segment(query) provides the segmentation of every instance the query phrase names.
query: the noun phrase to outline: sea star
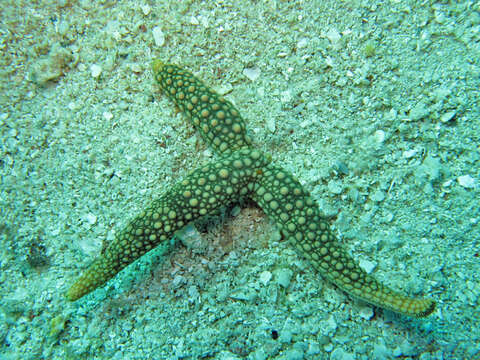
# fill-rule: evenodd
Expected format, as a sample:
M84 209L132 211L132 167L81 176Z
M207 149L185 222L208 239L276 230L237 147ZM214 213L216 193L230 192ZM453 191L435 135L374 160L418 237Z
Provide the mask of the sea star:
M175 232L190 222L242 198L249 198L255 201L276 224L282 234L311 264L322 276L346 292L371 304L403 314L416 317L427 316L433 312L436 303L431 299L407 297L387 287L360 268L341 246L320 213L317 205L311 196L289 172L271 162L271 156L253 148L252 143L246 132L245 122L232 104L209 88L190 72L172 64L166 64L156 59L153 63L153 75L163 91L192 122L203 138L219 155L218 159L188 174L184 180L176 184L133 220L129 224L68 290L65 297L73 302L106 283L128 265L161 243L171 238Z

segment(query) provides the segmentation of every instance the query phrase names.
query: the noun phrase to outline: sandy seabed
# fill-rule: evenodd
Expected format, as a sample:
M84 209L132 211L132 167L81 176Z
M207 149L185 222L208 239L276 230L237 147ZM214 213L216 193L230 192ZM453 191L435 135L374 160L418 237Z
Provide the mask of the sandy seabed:
M344 360L377 359L473 359L479 356L480 195L479 101L480 77L480 5L472 1L96 1L3 1L1 7L0 154L0 358L5 359L321 359ZM171 241L128 267L103 288L72 304L63 297L66 289L125 224L187 172L209 160L212 154L191 126L155 86L149 64L155 57L184 66L234 103L244 117L255 144L296 175L317 200L340 240L361 266L390 287L414 296L430 296L439 303L435 312L425 319L409 319L355 300L324 281L280 236L273 225L256 206L228 209L226 215L193 232L194 242Z

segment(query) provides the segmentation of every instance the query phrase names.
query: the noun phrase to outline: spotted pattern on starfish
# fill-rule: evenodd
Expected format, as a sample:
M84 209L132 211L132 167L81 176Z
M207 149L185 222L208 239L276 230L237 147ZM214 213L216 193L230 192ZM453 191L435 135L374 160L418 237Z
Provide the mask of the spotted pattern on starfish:
M298 252L308 259L321 276L353 296L380 307L410 316L421 317L429 315L435 309L435 302L427 298L411 298L390 289L365 272L343 248L320 213L317 205L311 196L289 172L271 163L271 157L251 147L251 141L246 132L245 122L232 104L209 88L191 73L174 65L155 60L153 64L154 76L163 91L188 117L204 139L216 152L221 154L220 158L193 172L154 202L122 231L105 251L69 289L66 296L70 300L78 299L105 283L125 267L162 242L171 238L175 231L192 221L234 201L247 197L255 201L276 224L284 238L288 240Z
M284 238L288 240L297 251L310 261L313 267L326 279L353 296L380 307L407 315L419 317L426 316L434 310L435 304L431 299L422 299L410 298L392 290L380 283L373 277L369 275L349 256L331 231L327 222L321 215L317 205L310 195L290 173L278 166L269 163L262 171L262 176L256 179L255 190L252 198L276 224Z
M251 139L247 136L245 122L233 104L207 87L203 82L198 79L189 72L173 65L165 64L159 60L153 61L153 71L156 80L165 95L173 101L179 109L185 113L203 138L215 151L221 153L231 151L243 147L247 147L251 145Z
M259 151L254 149L245 148L233 152L192 172L153 203L120 232L103 254L96 259L67 292L66 298L73 301L80 298L100 286L113 277L125 267L155 247L160 243L170 239L176 231L180 229L188 223L213 212L219 208L249 194L252 190L255 179L270 160Z

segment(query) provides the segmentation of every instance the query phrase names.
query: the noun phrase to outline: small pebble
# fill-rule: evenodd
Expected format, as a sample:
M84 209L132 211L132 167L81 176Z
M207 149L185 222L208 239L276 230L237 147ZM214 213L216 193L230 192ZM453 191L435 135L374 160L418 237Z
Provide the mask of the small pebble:
M190 19L190 24L193 25L199 25L200 23L198 19L194 16L191 16Z
M165 39L164 33L163 32L159 26L153 28L152 33L154 39L155 45L159 47L164 45Z
M198 286L192 285L188 287L188 295L190 299L197 299L199 297L199 293L197 287Z
M131 65L131 70L135 73L141 73L142 69L140 65L136 63L135 63Z
M386 136L384 131L382 130L376 130L374 134L374 139L376 143L380 144L384 142Z
M272 117L268 117L268 119L266 121L266 128L272 133L274 133L276 128L275 119Z
M283 358L287 360L303 360L304 358L304 353L301 351L297 349L288 349L290 350L286 350L283 355Z
M208 246L202 237L202 236L193 223L191 223L176 232L175 235L186 248L196 253L200 253L204 251L207 246Z
M369 261L370 260L361 259L359 262L359 266L368 274L372 273L376 266L376 263Z
M220 86L215 88L215 89L217 92L219 94L223 96L229 93L233 90L233 86L229 83L227 83Z
M329 56L328 55L325 59L325 64L327 67L331 67L333 68L335 64L334 59Z
M151 11L151 8L148 4L146 5L141 6L141 9L143 13L145 16L149 15Z
M255 290L249 287L243 287L233 292L230 296L230 298L243 301L252 302L257 298L257 295Z
M434 16L435 21L439 24L444 24L446 20L446 17L444 13L439 11L435 11Z
M70 30L70 24L65 21L60 21L58 24L57 29L58 33L63 36L65 36L68 32L69 28Z
M9 130L8 133L9 137L15 138L18 134L18 131L14 128L13 128Z
M314 342L312 344L310 341L309 346L306 355L309 356L317 355L320 354L321 351L320 346L319 344Z
M179 288L182 284L186 282L185 278L181 275L178 275L177 273L172 281L172 284L173 288Z
M292 101L293 97L290 90L286 90L281 93L281 97L280 99L282 103L287 103L291 101Z
M108 121L112 119L113 118L113 114L110 112L107 111L103 113L103 117Z
M257 67L253 67L255 68L245 68L243 71L243 75L245 75L249 80L253 81L257 80L260 76L261 74L261 70Z
M343 175L347 175L349 174L349 170L348 165L343 162L339 160L338 160L333 164L333 168L339 173Z
M444 113L440 118L440 119L442 123L446 123L450 121L455 118L456 112L457 111L449 111L451 112Z
M426 174L431 181L436 181L441 178L442 172L442 165L439 159L434 157L430 155L428 155L424 160L421 167L418 169L420 170Z
M92 64L90 68L92 78L98 78L100 75L102 71L102 69L99 65L93 64Z
M217 358L220 360L240 360L240 358L234 354L228 351L221 351L216 358Z
M462 175L464 176L460 176L456 179L460 186L461 186L465 188L474 188L475 186L475 179L473 178L469 175Z
M309 41L307 38L304 38L300 39L297 43L297 49L300 49L306 47L308 45Z
M341 35L335 28L331 28L325 35L327 39L331 42L333 48L338 49L340 46Z
M97 221L97 217L93 214L90 213L85 216L85 220L91 225L94 225Z
M259 279L260 281L263 285L267 285L269 281L270 281L272 277L272 273L269 271L263 271L260 275Z
M81 238L76 244L77 247L87 256L95 256L101 250L102 246L102 240L97 238L96 237L93 241L86 238Z
M417 152L417 150L413 149L412 150L408 150L404 151L402 155L404 158L409 159L415 156Z
M453 183L453 180L449 179L451 180L448 180L443 183L442 184L442 188L446 188L450 187Z
M378 202L382 202L385 198L385 193L383 191L379 190L378 190L374 192L371 198L373 201Z
M59 315L51 319L50 324L50 334L49 332L50 337L57 339L56 338L65 330L66 322L66 318L61 315Z
M312 123L310 119L306 119L300 123L299 126L303 129L311 126Z
M279 269L276 273L276 283L285 288L286 288L289 286L293 272L289 269Z
M328 184L328 188L329 192L330 192L337 195L342 193L343 191L343 185L341 181L331 180Z
M330 358L332 360L354 360L356 359L354 354L345 352L342 348L335 348L332 352Z
M428 109L424 103L420 102L415 107L410 110L409 115L411 119L411 120L416 121L420 120L426 117L430 114L430 110Z
M387 213L384 217L383 221L387 223L390 223L394 218L394 217L393 213L389 212L387 212Z
M374 344L373 351L373 358L377 360L387 359L391 359L392 355L391 350L390 350L383 344Z
M374 312L372 308L368 306L365 306L360 309L359 314L360 317L366 320L369 320L374 316Z
M411 356L417 356L419 353L419 349L417 348L406 340L404 340L400 345L400 346L394 349L394 354L392 354L396 357L402 356L406 357Z

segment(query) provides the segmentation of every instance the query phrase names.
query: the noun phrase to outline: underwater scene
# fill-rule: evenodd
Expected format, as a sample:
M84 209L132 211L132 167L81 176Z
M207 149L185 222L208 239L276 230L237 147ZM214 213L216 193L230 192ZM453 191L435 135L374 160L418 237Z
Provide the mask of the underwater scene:
M480 77L480 3L474 1L260 0L172 1L2 0L0 34L0 360L80 359L359 360L417 360L480 359Z

